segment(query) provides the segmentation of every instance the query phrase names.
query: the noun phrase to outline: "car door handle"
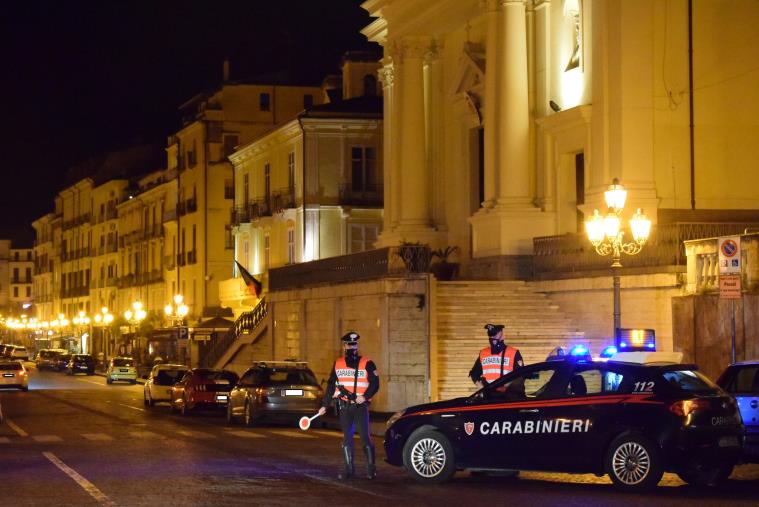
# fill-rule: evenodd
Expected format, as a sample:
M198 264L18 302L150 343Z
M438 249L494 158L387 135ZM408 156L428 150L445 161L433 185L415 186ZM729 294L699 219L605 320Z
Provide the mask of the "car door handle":
M444 418L455 417L455 414L442 414L441 417Z
M538 413L539 411L539 409L522 409L518 411L521 413Z

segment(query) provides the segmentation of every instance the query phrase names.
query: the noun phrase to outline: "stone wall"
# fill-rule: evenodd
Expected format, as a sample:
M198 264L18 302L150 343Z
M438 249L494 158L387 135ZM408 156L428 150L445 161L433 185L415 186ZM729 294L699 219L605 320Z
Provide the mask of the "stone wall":
M629 275L621 276L621 325L626 328L650 328L656 330L657 350L666 351L673 351L672 298L681 295L681 276L676 273L657 273L659 274ZM613 324L613 286L611 276L601 277L529 282L536 290L548 294L561 308L563 313L577 323L588 338L595 339L608 338L611 343Z
M327 381L335 359L342 353L340 337L348 331L356 331L361 335L360 350L362 354L372 358L377 366L381 381L380 393L373 400L372 409L376 411L392 411L428 401L428 359L429 355L428 324L428 284L425 276L408 279L387 279L272 292L268 295L273 332L238 353L233 362L269 359L280 360L291 358L307 361L319 380Z
M699 365L700 370L712 379L716 379L731 361L733 306L730 300L720 299L717 294L674 297L672 301L674 339L674 350L684 352L684 362L693 362ZM759 359L759 294L744 294L743 298L735 301L734 311L736 335L736 360Z

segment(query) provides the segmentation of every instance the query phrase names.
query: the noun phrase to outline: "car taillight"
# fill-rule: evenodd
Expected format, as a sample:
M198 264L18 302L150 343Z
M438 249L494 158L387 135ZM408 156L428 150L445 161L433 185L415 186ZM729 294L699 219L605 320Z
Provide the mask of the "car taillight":
M694 399L692 400L682 400L674 403L669 406L669 410L673 413L679 416L686 417L696 410L709 409L711 404L708 400L698 399Z
M22 376L26 375L26 371L22 370L19 373L20 376Z

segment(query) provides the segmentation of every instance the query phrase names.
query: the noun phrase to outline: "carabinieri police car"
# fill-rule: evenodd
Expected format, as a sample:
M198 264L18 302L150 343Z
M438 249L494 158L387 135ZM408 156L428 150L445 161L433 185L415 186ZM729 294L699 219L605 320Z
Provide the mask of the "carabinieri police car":
M658 352L620 352L605 361L592 360L583 346L564 357L523 367L467 397L415 406L395 414L388 422L384 443L387 463L405 467L419 483L443 483L457 471L544 470L574 473L608 474L616 486L623 490L638 491L656 487L664 471L676 472L685 482L702 485L713 484L726 479L740 459L744 436L744 427L735 401L690 364L678 364L682 354Z

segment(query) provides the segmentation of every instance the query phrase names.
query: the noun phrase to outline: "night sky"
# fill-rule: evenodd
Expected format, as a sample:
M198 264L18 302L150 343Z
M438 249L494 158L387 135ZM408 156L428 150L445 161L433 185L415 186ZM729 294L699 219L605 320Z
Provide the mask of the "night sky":
M325 74L337 71L341 55L347 50L375 48L358 31L371 21L360 7L361 0L287 0L207 1L169 0L28 1L5 2L0 20L0 58L5 67L0 82L4 99L1 144L3 181L0 191L0 237L31 243L33 236L30 222L53 209L53 197L64 185L67 169L110 150L142 143L160 143L180 125L176 107L197 93L217 87L221 83L223 58L230 58L232 81L289 69L294 80L317 84Z

